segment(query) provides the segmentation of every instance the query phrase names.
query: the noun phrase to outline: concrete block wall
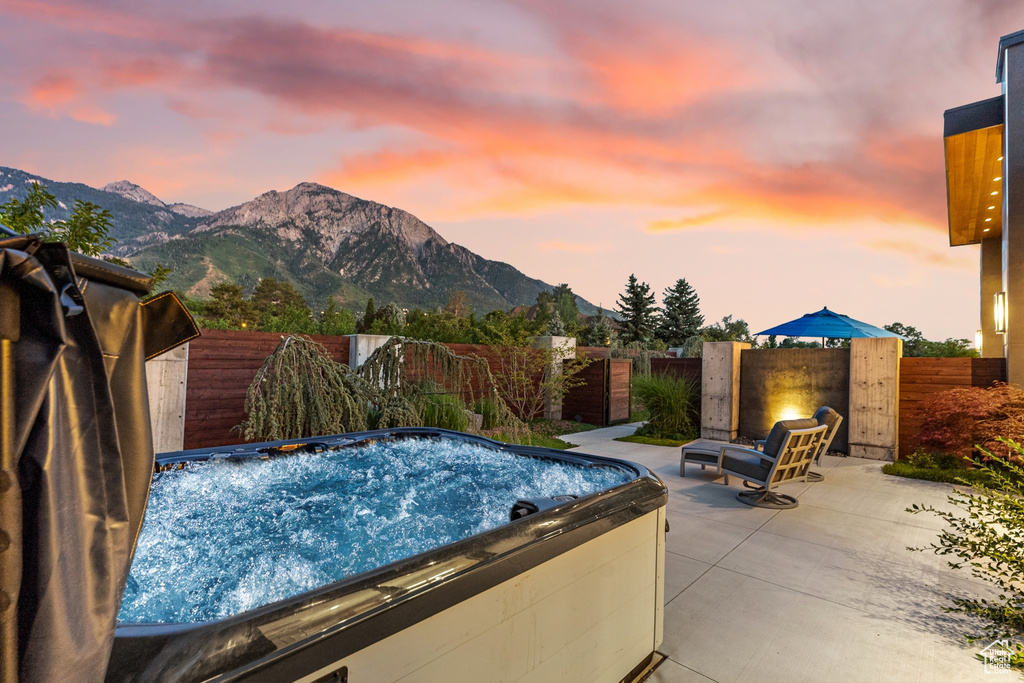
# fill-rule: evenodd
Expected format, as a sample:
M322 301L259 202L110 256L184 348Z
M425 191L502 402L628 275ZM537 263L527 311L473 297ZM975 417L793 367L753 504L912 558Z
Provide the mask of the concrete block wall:
M150 360L146 364L147 386L154 445L157 453L183 450L184 444L185 414L189 344L185 344Z
M707 439L730 441L737 437L739 425L740 378L741 351L751 348L750 343L732 342L704 342L702 355L701 437Z
M764 439L778 420L809 417L821 406L830 406L845 418L831 445L832 450L848 453L848 434L850 358L850 348L780 348L776 349L750 349L741 353L740 413L739 436L754 439Z
M899 382L902 341L896 338L853 339L848 352L848 404L844 416L848 432L848 451L850 456L893 461L898 455L899 420ZM780 393L778 387L761 386L756 404L748 399L746 406L747 414L741 415L742 358L751 345L734 342L705 343L703 352L701 437L728 442L739 436L739 425L746 420L775 420L793 417L809 417L817 407L808 403L797 408L798 414L788 414L785 405L772 408ZM841 373L844 369L833 350L809 350L814 359L804 354L791 354L792 367L783 367L776 362L772 373L786 378L787 391L795 395L815 395L825 400L829 394L821 391L815 394L815 378L820 376L823 369ZM759 376L752 362L752 383L757 384ZM766 434L771 426L765 422L757 431ZM842 383L847 378L835 377L833 384ZM810 368L808 362L821 367Z

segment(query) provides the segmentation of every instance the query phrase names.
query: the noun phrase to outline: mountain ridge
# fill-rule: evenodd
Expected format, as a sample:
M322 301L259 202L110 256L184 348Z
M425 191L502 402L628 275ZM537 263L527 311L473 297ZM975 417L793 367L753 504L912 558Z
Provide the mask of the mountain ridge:
M60 200L60 209L46 214L47 220L66 218L75 199L89 200L114 214L112 234L119 241L112 253L127 259L140 269L152 269L158 263L174 268L167 285L191 296L208 296L211 287L220 282L234 281L250 292L261 277L272 277L292 282L314 308L331 297L351 309L362 307L370 296L379 302L393 301L403 307L444 307L453 291L464 291L470 304L480 312L532 304L540 291L550 291L553 286L524 274L508 263L486 259L448 240L413 214L312 182L302 182L287 191L267 191L244 203L215 212L185 204L167 204L143 187L126 180L110 183L99 189L76 183L59 183L12 168L0 167L0 203L23 192L30 182L42 182ZM591 313L597 308L577 296L581 311Z

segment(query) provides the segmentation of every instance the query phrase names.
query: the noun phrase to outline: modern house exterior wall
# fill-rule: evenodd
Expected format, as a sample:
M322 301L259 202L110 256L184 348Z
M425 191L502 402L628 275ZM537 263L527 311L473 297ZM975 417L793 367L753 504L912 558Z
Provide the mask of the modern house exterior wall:
M1002 259L1002 284L1007 300L1007 328L1003 338L1004 356L1007 361L1007 376L1010 383L1024 387L1024 34L1016 39L1005 38L1000 42L1001 56L1001 71L1004 106L1003 202Z
M944 136L950 245L980 244L980 309L981 353L984 358L1005 358L1008 382L1024 387L1024 30L1003 36L999 42L996 73L1001 95L947 110L944 114ZM995 297L1000 291L1003 295L1001 330L996 331Z

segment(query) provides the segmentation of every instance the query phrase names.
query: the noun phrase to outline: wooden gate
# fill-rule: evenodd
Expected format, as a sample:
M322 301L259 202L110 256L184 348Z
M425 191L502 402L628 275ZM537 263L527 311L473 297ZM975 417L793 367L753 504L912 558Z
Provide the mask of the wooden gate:
M586 383L569 391L563 399L562 410L563 419L605 426L627 422L630 416L630 383L632 362L628 359L601 358L596 360L585 369L579 375Z

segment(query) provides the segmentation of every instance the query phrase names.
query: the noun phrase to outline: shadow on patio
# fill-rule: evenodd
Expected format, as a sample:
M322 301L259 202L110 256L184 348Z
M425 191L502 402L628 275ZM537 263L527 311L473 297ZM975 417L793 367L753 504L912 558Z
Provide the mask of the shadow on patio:
M962 635L969 627L964 617L942 611L956 595L991 595L992 591L963 572L949 570L945 560L929 552L911 552L906 547L929 545L943 525L935 516L908 514L904 509L915 502L944 507L949 485L890 477L881 473L881 461L825 457L819 469L827 475L824 483L786 483L779 489L800 499L797 509L777 510L749 507L735 499L741 483L726 486L714 470L689 465L686 478L679 477L679 449L612 441L633 429L625 425L572 436L586 438L577 450L637 461L658 474L669 488L665 592L666 603L663 652L668 658L649 680L664 682L719 681L991 681L975 654L986 644L968 645Z

